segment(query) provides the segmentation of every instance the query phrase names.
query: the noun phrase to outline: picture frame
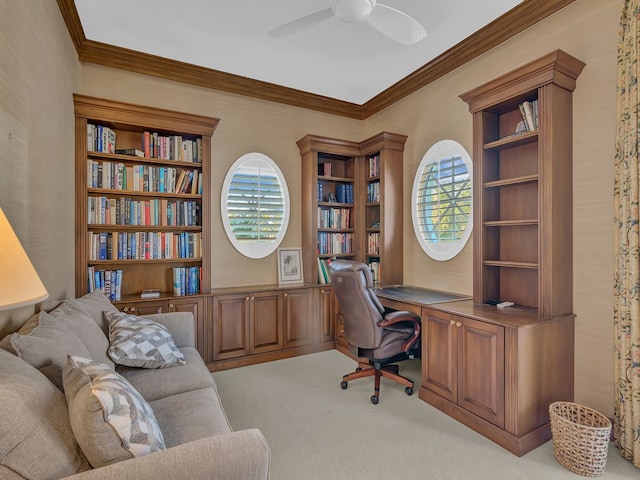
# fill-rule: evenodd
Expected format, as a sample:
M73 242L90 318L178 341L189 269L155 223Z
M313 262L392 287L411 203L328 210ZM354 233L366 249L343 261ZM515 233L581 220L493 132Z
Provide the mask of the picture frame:
M278 268L278 284L288 284L303 283L303 269L301 252L301 248L277 248Z

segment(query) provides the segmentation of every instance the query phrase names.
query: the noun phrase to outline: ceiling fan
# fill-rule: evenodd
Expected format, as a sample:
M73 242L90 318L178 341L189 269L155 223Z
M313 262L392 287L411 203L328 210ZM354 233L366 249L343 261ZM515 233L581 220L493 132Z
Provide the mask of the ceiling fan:
M326 20L334 16L346 23L353 23L366 21L375 28L388 37L398 42L408 45L414 44L426 37L427 33L423 26L413 18L402 12L386 5L378 3L374 0L331 0L330 7L304 16L284 24L268 32L270 38L276 38L296 33Z

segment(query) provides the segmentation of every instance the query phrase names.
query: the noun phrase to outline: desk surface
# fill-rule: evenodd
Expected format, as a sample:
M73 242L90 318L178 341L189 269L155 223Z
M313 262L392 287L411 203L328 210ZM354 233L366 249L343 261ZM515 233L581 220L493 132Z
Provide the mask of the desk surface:
M455 301L468 299L471 297L452 293L433 290L413 286L399 285L387 286L380 288L374 290L378 297L387 298L393 300L421 305L428 305L438 303Z

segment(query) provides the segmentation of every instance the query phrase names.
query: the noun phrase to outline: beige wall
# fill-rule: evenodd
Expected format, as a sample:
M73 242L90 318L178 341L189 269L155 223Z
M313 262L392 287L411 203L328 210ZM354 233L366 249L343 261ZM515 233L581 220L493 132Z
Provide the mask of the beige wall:
M472 246L470 241L462 254L449 262L435 262L424 255L414 236L410 215L410 197L413 179L421 158L431 145L443 138L455 139L472 153L472 117L459 95L500 75L556 49L562 49L586 63L574 93L574 127L573 131L574 165L573 197L574 201L574 311L576 315L576 354L575 399L613 417L613 304L612 289L613 267L613 160L615 113L616 65L618 27L623 0L579 0L546 20L385 110L366 122L366 136L385 129L408 135L405 153L404 228L404 275L405 283L449 290L470 294L472 290Z
M273 284L277 283L277 266L275 253L263 259L250 259L237 252L229 241L223 228L220 211L220 196L224 178L231 164L243 154L254 151L263 153L271 157L284 173L290 191L291 207L290 223L282 246L301 247L301 177L300 156L296 141L309 133L340 138L360 140L364 130L363 122L297 108L168 81L94 65L82 64L82 93L89 95L183 111L215 117L221 119L212 139L212 284L214 288L227 286Z
M219 211L221 186L228 167L239 155L256 150L271 156L283 170L291 191L292 215L284 246L300 246L300 160L295 142L307 133L359 140L384 130L408 135L405 156L404 270L406 283L466 293L472 292L472 254L470 243L461 255L448 262L433 262L425 256L414 237L410 216L409 197L415 172L424 152L439 139L452 138L471 150L471 114L457 95L559 47L588 64L578 80L574 101L574 309L576 313L576 400L612 416L613 410L612 304L613 234L611 223L617 27L623 0L580 0L516 37L366 121L358 121L194 87L92 65L78 66L72 46L54 2L38 0L39 8L33 8L33 2L0 1L0 156L0 201L53 297L73 295L73 109L70 92L80 93L208 115L222 119L213 137L212 223L213 227L213 286L274 283L278 272L274 255L262 260L250 260L237 253L224 235ZM20 311L0 316L0 333L31 312ZM9 131L15 133L11 142L7 141Z
M74 260L74 183L73 179L74 131L72 93L79 88L80 68L74 48L56 2L48 0L32 0L28 1L0 0L0 204L52 297L72 296L74 292L74 279L72 267ZM9 312L0 312L0 336L14 329L35 310L32 306Z

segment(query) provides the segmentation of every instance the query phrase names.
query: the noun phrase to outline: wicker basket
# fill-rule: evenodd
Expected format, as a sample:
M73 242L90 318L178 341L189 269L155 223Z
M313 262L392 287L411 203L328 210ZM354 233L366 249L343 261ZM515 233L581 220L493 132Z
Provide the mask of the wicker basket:
M584 406L569 402L554 402L549 407L551 430L555 457L561 465L578 474L591 477L599 476L603 473L606 465L611 428L611 422L607 417L596 411Z

